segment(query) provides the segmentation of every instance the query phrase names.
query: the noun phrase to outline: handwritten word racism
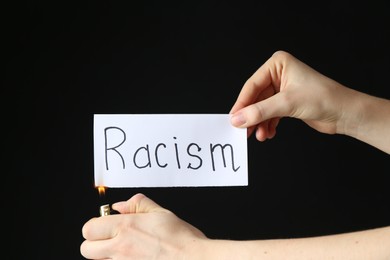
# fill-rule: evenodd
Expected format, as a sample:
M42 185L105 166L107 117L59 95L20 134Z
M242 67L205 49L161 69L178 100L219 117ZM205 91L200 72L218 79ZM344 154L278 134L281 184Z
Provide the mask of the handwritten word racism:
M236 164L234 149L233 145L228 143L214 143L210 142L206 145L202 146L196 142L182 143L179 136L173 136L163 142L145 143L141 145L132 146L131 149L121 149L122 147L131 145L131 140L128 140L126 132L119 127L115 126L104 127L104 136L105 170L110 171L112 164L120 164L120 168L125 169L132 167L139 169L152 168L166 168L175 167L175 169L187 169L195 171L202 168L210 169L212 171L216 171L219 167L228 168L235 172L239 170L240 166Z

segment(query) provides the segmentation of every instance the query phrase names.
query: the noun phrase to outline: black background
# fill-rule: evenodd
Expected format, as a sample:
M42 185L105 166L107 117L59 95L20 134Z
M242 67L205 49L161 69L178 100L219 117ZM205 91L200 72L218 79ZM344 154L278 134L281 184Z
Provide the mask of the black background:
M79 252L82 225L90 218L98 215L100 200L93 183L93 113L228 113L246 79L277 50L286 50L319 71L343 84L370 94L390 98L389 82L390 10L387 0L359 4L354 1L344 2L281 3L274 1L239 1L232 3L217 1L167 2L163 1L121 4L108 1L82 1L75 3L67 1L35 2L3 4L2 26L3 58L2 97L3 111L2 201L5 231L1 234L13 249L11 259L83 259ZM347 136L325 135L317 132L298 120L285 119L280 122L275 139L261 143L252 138L248 139L249 187L109 189L106 196L109 201L125 200L137 192L142 192L203 231L209 238L244 239L265 239L324 235L390 225L389 155Z

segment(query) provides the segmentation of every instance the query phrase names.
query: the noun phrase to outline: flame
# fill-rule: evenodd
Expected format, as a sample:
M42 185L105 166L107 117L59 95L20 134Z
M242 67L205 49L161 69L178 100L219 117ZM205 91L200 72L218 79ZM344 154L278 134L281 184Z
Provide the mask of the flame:
M100 196L104 196L105 195L105 191L107 189L103 186L98 186L97 188Z

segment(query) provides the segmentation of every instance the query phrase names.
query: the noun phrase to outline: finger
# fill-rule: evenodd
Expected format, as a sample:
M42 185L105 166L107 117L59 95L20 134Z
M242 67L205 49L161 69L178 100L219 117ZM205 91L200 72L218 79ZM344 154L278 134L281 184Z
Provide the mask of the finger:
M82 228L82 234L85 239L90 240L98 240L109 239L115 237L117 234L117 228L115 227L119 226L120 220L119 215L110 215L108 216L101 217L97 218L94 218L85 223L83 227Z
M248 128L247 129L247 137L250 137L248 136L252 135L252 133L256 130L256 126L252 126Z
M104 240L94 241L84 240L80 247L80 251L81 255L87 259L102 259L100 260L106 259L110 259L109 257L110 253L110 249L111 247L108 240Z
M245 83L241 90L237 99L230 112L232 114L245 107L255 102L256 99L261 92L271 85L273 80L272 78L275 73L272 73L273 69L271 68L275 67L274 61L272 57L266 61Z
M263 66L254 74L261 74L265 75L260 79L259 77L258 82L255 81L255 75L254 75L246 81L240 92L238 97L235 103L231 109L229 113L232 114L244 107L249 105L255 102L257 97L258 97L259 93L268 87L269 87L270 80L266 73L264 71ZM258 77L257 75L256 78Z
M270 139L274 137L276 133L276 128L278 124L280 119L278 118L273 118L262 122L257 126L256 133L256 139L259 141L265 141L266 139Z
M291 115L291 101L287 97L286 92L280 92L264 100L243 108L232 115L231 122L234 126L243 128L252 126L257 125L266 120L277 117L278 118Z
M140 193L138 193L132 197L128 200L123 202L114 203L112 206L113 209L123 214L130 213L146 213L160 211L166 211L166 210L150 199L144 195Z
M269 139L273 138L276 134L276 130L278 123L279 125L280 118L273 118L270 120L269 127L268 132L269 130L268 139Z
M262 142L266 140L268 135L268 130L269 120L261 122L258 126L257 126L255 134L257 140Z
M259 94L256 99L256 102L262 101L262 100L266 99L275 94L274 89L271 87L267 87L265 90L260 93ZM247 137L248 137L256 130L257 126L252 126L247 128Z

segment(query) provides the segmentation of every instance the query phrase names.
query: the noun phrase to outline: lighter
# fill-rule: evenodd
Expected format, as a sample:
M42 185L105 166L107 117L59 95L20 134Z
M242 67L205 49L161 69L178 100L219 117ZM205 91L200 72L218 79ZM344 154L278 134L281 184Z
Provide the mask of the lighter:
M109 206L109 204L105 204L105 205L100 206L100 216L106 216L111 214L110 204Z

